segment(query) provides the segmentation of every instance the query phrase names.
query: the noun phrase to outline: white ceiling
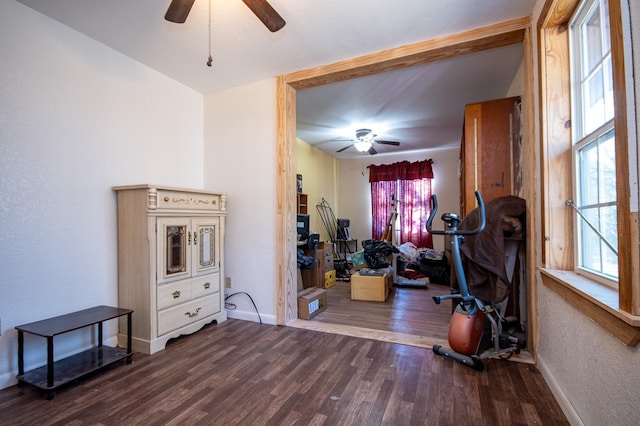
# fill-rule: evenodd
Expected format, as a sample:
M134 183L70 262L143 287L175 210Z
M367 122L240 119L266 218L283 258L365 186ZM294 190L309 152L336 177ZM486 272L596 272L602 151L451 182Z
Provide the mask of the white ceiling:
M197 0L185 24L169 23L163 17L171 0L16 0L202 93L208 93L305 69L521 17L531 15L535 0L490 0L480 1L458 0L269 0L288 24L276 33L269 32L241 0L212 0L212 42L213 67L206 67L209 45L209 1ZM368 123L382 139L401 141L400 149L420 149L459 143L462 120L462 109L465 103L504 96L522 58L520 46L512 46L355 80L298 91L298 136L333 155L345 142L325 142L330 139L349 137L358 125ZM356 150L348 149L339 156L352 156ZM376 150L383 154L388 146L376 145Z
M341 153L335 152L353 143L344 139L353 138L356 129L363 128L373 129L381 140L398 141L402 144L398 147L378 144L373 145L379 154L459 146L462 133L464 106L469 103L505 97L522 60L522 45L518 44L431 63L323 86L298 91L296 99L297 109L297 137L338 158L349 158L366 154L359 154L353 147Z

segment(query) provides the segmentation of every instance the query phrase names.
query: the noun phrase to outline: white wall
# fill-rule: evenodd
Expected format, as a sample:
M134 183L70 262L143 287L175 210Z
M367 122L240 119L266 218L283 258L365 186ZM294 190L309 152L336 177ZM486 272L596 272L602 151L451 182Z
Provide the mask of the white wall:
M276 128L275 78L207 95L205 99L205 144L203 160L204 164L205 185L207 189L223 191L228 194L228 212L225 248L226 252L225 275L232 278L232 286L228 293L246 292L253 298L264 322L275 324L276 304L275 237L276 213ZM228 312L229 317L257 321L257 316L249 298L242 293L228 300L237 305L237 310Z
M358 159L339 160L338 203L336 210L336 217L350 218L350 230L352 237L358 239L358 248L362 249L361 242L371 238L372 219L369 174L368 165L391 164L400 161L407 161L411 162L425 160L430 158L434 160L433 169L434 173L433 192L438 195L439 212L446 212L459 213L459 185L458 170L459 148L433 150L416 153L378 155L374 157L364 156ZM434 237L434 248L438 250L444 250L444 238ZM442 224L435 221L433 226L439 226Z
M199 156L203 149L203 96L182 85L13 1L0 1L0 209L2 221L0 236L0 313L2 332L0 339L0 389L14 383L17 370L17 335L14 326L100 304L117 305L117 261L116 198L111 186L146 182L189 187L203 187L203 164ZM26 368L44 364L46 360L45 339L26 336ZM56 339L56 354L72 352L90 344L88 333L80 332ZM115 342L115 325L105 328L106 339Z
M626 347L602 328L544 286L540 284L539 299L539 326L538 359L540 368L548 382L561 401L568 403L569 414L574 413L584 425L637 425L640 406L640 347Z
M640 348L625 346L580 312L538 281L538 318L539 324L538 365L551 388L574 424L597 425L637 425L640 410ZM636 70L640 69L640 3L631 0L632 13L631 18ZM638 94L640 83L636 78L636 115L640 105ZM538 122L539 102L536 89L535 122ZM539 0L536 6L534 16L538 16L544 2ZM538 224L536 232L541 232Z

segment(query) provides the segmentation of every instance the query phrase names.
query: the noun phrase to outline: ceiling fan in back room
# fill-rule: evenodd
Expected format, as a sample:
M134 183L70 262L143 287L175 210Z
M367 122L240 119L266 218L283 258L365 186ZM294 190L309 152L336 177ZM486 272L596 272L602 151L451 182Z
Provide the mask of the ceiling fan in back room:
M377 144L381 144L386 145L399 146L401 142L395 141L391 141L381 140L375 139L377 135L373 133L371 129L359 129L355 131L356 135L355 139L353 139L353 143L347 146L336 151L338 153L342 152L352 147L355 147L357 151L363 153L367 152L371 155L377 154L377 152L372 145Z

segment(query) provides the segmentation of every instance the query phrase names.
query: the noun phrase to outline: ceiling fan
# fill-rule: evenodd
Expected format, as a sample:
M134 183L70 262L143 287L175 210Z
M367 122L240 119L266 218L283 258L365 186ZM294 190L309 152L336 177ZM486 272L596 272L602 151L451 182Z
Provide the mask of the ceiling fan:
M377 152L373 147L373 143L388 145L399 146L401 142L393 141L379 140L375 139L377 135L373 133L371 129L359 129L355 131L356 136L352 144L340 149L341 150L335 151L338 153L342 152L349 148L354 147L360 152L367 152L371 155L377 154Z
M271 32L276 32L285 26L285 21L266 0L242 0L263 23ZM176 23L184 23L187 18L195 0L172 0L165 15L165 20Z

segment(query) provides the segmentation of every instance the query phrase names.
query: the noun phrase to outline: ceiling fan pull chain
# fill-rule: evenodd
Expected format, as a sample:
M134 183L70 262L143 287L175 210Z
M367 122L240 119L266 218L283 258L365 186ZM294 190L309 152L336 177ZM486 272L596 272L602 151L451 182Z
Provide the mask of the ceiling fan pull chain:
M211 29L212 13L212 0L209 0L209 9L208 30L208 42L209 54L207 62L207 66L210 67L212 66L212 52L211 54L212 48L211 49L212 41L212 33Z

